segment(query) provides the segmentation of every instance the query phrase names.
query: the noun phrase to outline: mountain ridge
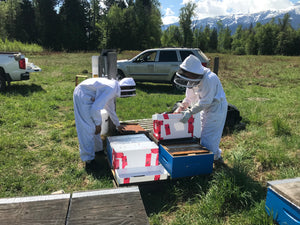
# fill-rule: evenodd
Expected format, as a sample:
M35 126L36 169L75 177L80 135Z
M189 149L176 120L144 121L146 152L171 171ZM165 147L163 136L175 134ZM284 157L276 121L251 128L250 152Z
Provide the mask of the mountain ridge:
M248 28L252 23L253 27L258 23L265 24L269 22L274 18L276 23L278 23L278 18L282 19L287 12L290 16L290 23L292 27L296 30L300 28L300 3L297 3L292 6L286 9L276 10L268 10L255 13L239 14L234 14L225 16L209 17L202 19L197 20L193 20L192 27L200 29L201 27L204 29L206 25L210 25L210 29L217 28L217 22L221 20L224 27L228 26L233 35L236 29L240 24L244 28ZM162 30L166 30L169 26L174 25L179 26L179 22L175 23L162 26Z

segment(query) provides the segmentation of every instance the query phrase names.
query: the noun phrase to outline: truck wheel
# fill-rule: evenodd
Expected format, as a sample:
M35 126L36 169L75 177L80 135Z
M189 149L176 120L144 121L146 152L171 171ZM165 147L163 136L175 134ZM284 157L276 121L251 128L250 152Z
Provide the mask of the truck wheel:
M2 91L6 89L6 81L2 75L1 74L1 70L0 72L0 91Z

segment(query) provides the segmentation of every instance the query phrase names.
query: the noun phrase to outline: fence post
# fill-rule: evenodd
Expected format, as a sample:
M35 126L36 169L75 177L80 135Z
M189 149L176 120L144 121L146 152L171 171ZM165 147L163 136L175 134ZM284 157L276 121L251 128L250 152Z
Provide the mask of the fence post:
M213 72L217 75L218 75L219 63L219 57L215 57L214 60L214 67Z

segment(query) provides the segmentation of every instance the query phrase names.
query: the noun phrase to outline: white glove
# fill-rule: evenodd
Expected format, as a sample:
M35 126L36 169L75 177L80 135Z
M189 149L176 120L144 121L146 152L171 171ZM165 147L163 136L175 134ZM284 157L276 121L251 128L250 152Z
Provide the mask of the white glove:
M203 109L203 106L199 105L199 103L198 103L196 104L192 107L192 108L188 110L183 113L183 118L179 121L183 123L189 122L188 121L191 116L191 115L195 114L199 112Z
M191 114L190 110L186 110L188 111L183 112L183 117L180 121L180 122L185 123L187 123L191 116L192 116L192 112Z

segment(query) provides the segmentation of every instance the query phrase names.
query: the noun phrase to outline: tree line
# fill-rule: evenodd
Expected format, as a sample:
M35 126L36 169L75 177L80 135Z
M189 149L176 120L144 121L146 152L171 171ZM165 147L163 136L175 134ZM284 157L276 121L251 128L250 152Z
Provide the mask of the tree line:
M265 25L259 23L246 29L239 26L234 34L219 21L216 28L205 27L193 28L192 19L195 14L196 5L190 2L180 9L179 26L172 25L164 31L161 30L162 21L161 19L160 4L158 0L41 0L0 0L0 39L5 40L16 40L21 42L38 44L47 50L60 51L83 51L99 50L105 48L111 48L121 50L142 50L157 47L196 47L205 52L225 52L237 54L256 54L271 55L275 54L288 55L300 55L300 29L294 30L290 23L290 17L287 13L284 18L277 21L273 20Z

